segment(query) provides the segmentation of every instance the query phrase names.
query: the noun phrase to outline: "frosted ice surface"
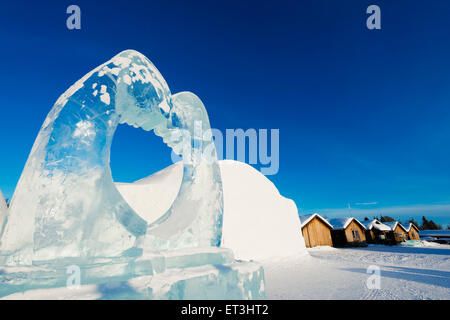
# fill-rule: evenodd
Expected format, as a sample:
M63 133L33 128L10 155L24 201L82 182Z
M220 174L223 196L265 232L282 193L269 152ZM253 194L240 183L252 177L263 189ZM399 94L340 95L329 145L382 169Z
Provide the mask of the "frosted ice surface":
M0 250L3 262L10 265L28 265L35 261L43 261L72 258L117 257L138 253L143 246L145 250L176 249L203 246L216 246L220 245L223 204L221 179L215 156L214 144L208 135L195 137L196 129L209 130L209 121L203 104L195 95L185 92L172 96L164 78L148 59L136 51L126 50L90 72L68 89L57 101L47 117L34 144L16 189L1 237ZM111 143L118 124L126 124L149 131L153 129L175 152L182 153L186 144L180 133L181 128L193 134L192 150L188 161L185 160L182 184L178 196L166 214L150 225L129 206L114 186L109 165ZM206 161L206 153L213 154L212 161Z
M0 234L3 227L6 217L8 209L5 198L4 198L3 194L0 189Z
M263 268L259 264L252 262L236 262L230 249L211 247L206 248L195 248L172 251L161 254L153 253L132 260L107 258L101 259L92 264L81 265L81 289L75 290L66 287L66 263L55 263L51 265L28 266L24 267L6 267L0 268L0 296L9 299L80 299L222 299L260 299L265 297Z
M3 198L0 193L0 264L0 297L12 294L8 298L88 298L181 299L257 299L265 297L264 272L258 263L235 261L232 250L219 247L222 235L223 192L221 175L206 109L198 97L188 91L172 95L163 77L149 60L137 52L127 50L95 69L78 81L59 98L47 117L32 148L9 209L2 202ZM175 196L163 196L165 214L137 214L122 197L113 183L109 163L111 142L118 124L126 124L149 131L153 130L175 153L183 156L181 185ZM67 267L73 264L79 266L83 276L80 290L75 293L66 287ZM148 210L160 210L151 206L147 206Z
M205 108L199 98L190 92L182 92L173 96L173 120L179 128L185 130L193 139L187 141L189 145L177 140L178 145L173 145L172 141L167 144L173 147L176 152L183 153L184 159L184 165L182 183L177 197L168 211L161 218L149 225L143 246L147 248L175 249L188 247L213 246L220 245L222 225L223 199L220 169L218 165L215 147L211 133L209 121ZM159 135L167 135L159 127L154 130ZM183 149L190 146L192 149ZM178 149L180 145L182 149Z
M8 295L3 299L196 299L228 299L265 299L265 284L263 268L259 264L252 262L215 265L210 264L182 269L169 269L164 272L151 275L138 276L128 279L117 279L105 282L87 284L83 283L79 289L74 290L65 286L61 283L45 288L39 287L23 289L18 292ZM0 286L0 297L4 288Z

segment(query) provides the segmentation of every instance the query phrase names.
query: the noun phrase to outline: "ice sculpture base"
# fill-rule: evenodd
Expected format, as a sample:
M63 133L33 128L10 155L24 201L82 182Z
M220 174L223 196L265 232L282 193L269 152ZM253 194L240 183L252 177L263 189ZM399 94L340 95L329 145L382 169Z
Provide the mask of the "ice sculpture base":
M73 260L69 264L60 262L53 264L43 264L26 267L8 267L0 268L0 297L7 299L265 299L264 271L260 264L253 262L241 262L235 261L231 250L223 248L199 248L159 253L144 253L140 258L98 259L88 264L80 265L81 275L81 285L77 287L71 287L66 285L68 277L67 270L69 266L74 265Z

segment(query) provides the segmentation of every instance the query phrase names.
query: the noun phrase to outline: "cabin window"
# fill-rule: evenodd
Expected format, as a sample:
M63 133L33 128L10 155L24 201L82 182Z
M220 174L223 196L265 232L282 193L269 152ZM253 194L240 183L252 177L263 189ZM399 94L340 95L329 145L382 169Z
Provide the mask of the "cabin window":
M355 240L359 240L360 238L359 231L357 230L352 230L353 239Z

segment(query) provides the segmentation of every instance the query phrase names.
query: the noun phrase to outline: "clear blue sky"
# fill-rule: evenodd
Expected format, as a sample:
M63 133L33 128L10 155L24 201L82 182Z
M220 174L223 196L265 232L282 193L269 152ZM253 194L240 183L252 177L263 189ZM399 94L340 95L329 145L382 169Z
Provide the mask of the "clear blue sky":
M2 146L0 161L0 187L7 197L11 197L40 126L57 98L73 83L93 68L125 49L135 49L150 58L161 72L174 93L185 90L193 91L202 99L209 113L212 126L219 129L234 128L280 128L280 172L270 178L284 196L294 199L301 213L315 211L345 214L348 202L355 214L373 215L379 212L420 216L423 212L443 223L450 222L450 1L284 1L175 1L165 0L143 1L28 1L17 0L0 3L1 76L0 131ZM117 131L112 150L112 171L116 181L134 181L170 164L170 151L153 134L123 126ZM381 6L382 30L369 31L365 25L366 9L371 3ZM71 4L80 5L82 14L82 29L74 31L66 28L66 7Z

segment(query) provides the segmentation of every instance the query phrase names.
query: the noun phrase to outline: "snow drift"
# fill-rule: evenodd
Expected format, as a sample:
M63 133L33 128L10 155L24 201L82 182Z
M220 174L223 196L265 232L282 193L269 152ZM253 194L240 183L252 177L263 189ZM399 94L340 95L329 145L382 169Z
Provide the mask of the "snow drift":
M219 162L221 172L224 198L224 209L222 246L232 249L237 259L248 260L261 260L271 257L291 255L306 251L301 231L297 208L292 200L282 197L273 183L258 171L252 167L244 163L231 160L223 160ZM117 188L128 203L139 215L149 223L155 221L167 211L177 196L181 183L183 171L183 164L178 162L148 177L132 183L116 183Z

